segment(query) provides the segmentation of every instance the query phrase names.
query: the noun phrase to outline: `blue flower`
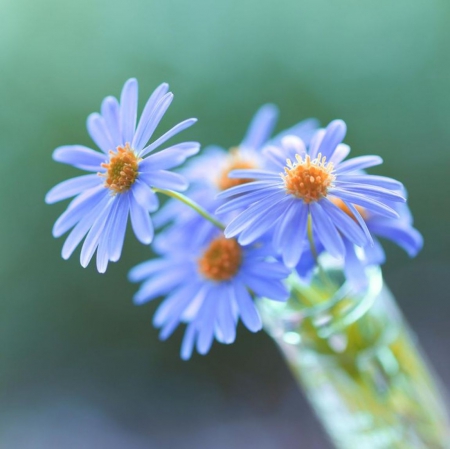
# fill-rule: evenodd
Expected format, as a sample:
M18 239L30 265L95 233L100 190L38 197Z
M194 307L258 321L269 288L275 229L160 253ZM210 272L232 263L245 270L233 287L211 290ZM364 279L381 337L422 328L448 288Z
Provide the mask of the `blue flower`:
M234 239L226 239L221 231L217 230L195 248L183 246L183 242L188 243L189 237L196 232L196 228L178 227L183 237L177 240L178 245L166 253L163 257L145 262L132 269L129 275L130 280L136 282L145 281L134 297L134 303L140 304L166 294L167 296L158 308L154 317L154 325L161 328L160 339L167 339L182 321L187 324L181 350L181 357L189 360L195 346L200 354L207 354L215 337L218 341L228 344L235 340L237 323L239 318L248 329L253 332L260 330L262 325L260 317L253 301L252 294L284 302L288 297L288 292L282 281L290 272L283 264L271 258L267 246L256 244L243 247Z
M390 178L365 174L362 170L382 163L380 156L363 156L344 161L350 150L348 146L341 143L346 133L346 126L343 121L335 120L329 124L327 128L316 133L307 152L305 145L298 137L286 136L280 146L266 147L264 154L271 164L266 170L247 169L234 171L230 176L240 179L254 179L255 181L231 188L219 194L219 198L232 198L229 202L219 208L217 212L222 213L245 208L226 228L225 235L229 238L238 236L239 244L247 245L269 231L273 232L273 245L288 267L296 267L304 250L309 220L320 241L331 256L343 258L347 252L342 235L357 246L365 246L372 240L367 225L355 206L359 206L385 217L398 218L398 213L386 203L406 201L400 193L403 185ZM351 218L333 202L334 198L341 200L356 218Z
M158 209L158 199L151 187L183 191L189 186L183 175L167 171L182 164L188 157L197 153L200 147L196 142L181 143L147 156L173 136L195 123L197 119L191 119L181 122L147 146L147 144L172 101L173 97L166 84L159 85L147 102L136 127L137 115L138 85L136 79L130 79L124 85L119 103L115 97L106 97L101 106L101 113L93 113L87 119L87 129L92 139L102 152L95 151L82 145L61 146L54 151L53 159L93 173L70 179L59 184L50 190L46 196L46 203L54 203L75 196L64 213L57 220L53 228L53 235L57 238L73 228L63 245L62 258L68 259L81 241L86 236L81 252L81 265L86 268L97 248L97 267L99 272L105 272L109 261L116 261L120 258L129 214L134 232L139 241L145 244L151 243L154 232L149 213Z
M233 179L228 177L229 172L238 168L263 168L266 161L262 156L262 150L267 145L278 145L286 135L296 135L308 144L318 127L318 122L314 119L307 119L301 122L271 138L278 118L278 108L271 104L265 104L259 108L252 119L242 142L229 150L215 145L206 147L200 156L193 158L180 172L189 180L191 197L195 197L207 211L213 213L224 201L216 199L218 193L230 187L243 184L250 181L249 179ZM177 201L171 199L154 217L155 226L160 227L172 221L180 223L190 220L196 221L200 227L202 219Z

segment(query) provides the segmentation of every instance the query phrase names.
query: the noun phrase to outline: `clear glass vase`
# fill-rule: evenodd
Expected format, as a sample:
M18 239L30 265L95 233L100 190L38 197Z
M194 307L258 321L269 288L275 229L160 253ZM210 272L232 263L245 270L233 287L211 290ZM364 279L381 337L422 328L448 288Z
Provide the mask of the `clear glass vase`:
M316 273L309 284L302 283L295 275L290 278L291 296L286 304L262 299L258 303L265 329L279 346L297 381L303 388L312 406L336 447L342 449L437 449L450 448L450 436L446 397L441 385L431 370L394 299L384 282L379 267L367 268L368 286L357 293L344 281L339 267L325 261L325 269Z

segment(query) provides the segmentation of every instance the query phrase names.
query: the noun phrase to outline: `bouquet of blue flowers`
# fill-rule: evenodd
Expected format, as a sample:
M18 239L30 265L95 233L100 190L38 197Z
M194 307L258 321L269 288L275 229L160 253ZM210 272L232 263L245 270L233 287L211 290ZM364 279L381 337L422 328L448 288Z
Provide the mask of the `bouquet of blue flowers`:
M159 255L134 267L129 274L131 282L143 282L133 299L137 305L163 297L153 319L162 339L168 338L179 325L186 325L180 356L189 360L194 350L206 355L215 340L226 345L235 342L238 322L254 333L264 327L279 345L296 378L301 385L338 448L444 448L449 443L447 410L440 397L441 388L422 356L378 269L386 257L378 238L387 238L403 248L412 257L422 248L422 237L413 225L403 185L390 177L368 174L366 170L383 162L377 155L348 158L350 147L344 143L346 123L336 119L322 129L316 119L306 119L273 137L278 114L276 106L267 103L257 111L241 143L229 150L216 146L206 147L199 157L200 143L184 142L160 149L169 139L195 123L196 119L186 119L155 140L152 136L174 97L164 83L152 93L137 121L138 84L134 78L125 83L120 98L106 97L99 112L88 116L87 131L101 152L79 145L61 146L53 154L54 160L91 172L58 184L45 196L48 204L74 197L53 228L55 238L69 232L62 249L62 257L67 260L84 239L79 262L86 268L95 253L98 272L105 272L109 262L119 261L129 218L136 238ZM170 198L160 207L159 200L165 196Z

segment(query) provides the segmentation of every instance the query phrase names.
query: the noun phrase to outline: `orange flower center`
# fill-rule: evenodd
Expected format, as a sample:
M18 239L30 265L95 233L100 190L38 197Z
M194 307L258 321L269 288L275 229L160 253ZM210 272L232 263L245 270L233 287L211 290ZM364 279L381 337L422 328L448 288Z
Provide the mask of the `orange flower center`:
M109 151L110 159L109 163L103 163L102 166L108 171L103 175L106 178L105 185L115 193L121 193L129 190L135 181L138 175L139 159L131 148L128 143L123 147L117 147L117 152Z
M242 158L239 154L238 148L233 148L228 162L221 172L216 183L221 191L243 184L253 181L252 179L241 179L229 178L230 171L237 169L249 169L256 168L254 164L251 162Z
M351 218L355 221L357 221L356 218L353 213L345 203L344 201L339 198L331 198L333 199L329 199L344 212ZM353 205L360 214L365 221L367 218L367 214L366 210L362 207L357 205Z
M199 260L199 270L202 275L208 279L215 281L225 281L231 279L238 271L240 267L242 259L242 253L241 248L235 239L227 239L223 236L220 236L212 241Z
M287 161L287 167L285 167L285 174L282 175L285 183L286 191L298 198L302 199L305 203L309 203L317 201L327 195L328 190L335 178L333 173L334 165L330 162L326 162L326 158L319 153L318 157L312 161L308 154L304 160L300 155L296 154L296 160L293 164L289 158Z

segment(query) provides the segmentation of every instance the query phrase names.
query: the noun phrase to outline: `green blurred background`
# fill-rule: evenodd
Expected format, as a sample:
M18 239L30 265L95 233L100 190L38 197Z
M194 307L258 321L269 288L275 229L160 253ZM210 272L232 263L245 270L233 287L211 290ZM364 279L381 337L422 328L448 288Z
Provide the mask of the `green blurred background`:
M181 137L228 147L239 143L254 111L264 102L273 101L281 108L280 130L312 115L325 124L333 118L344 118L350 129L346 140L355 155L379 153L386 162L377 172L398 178L406 184L418 228L424 233L425 249L414 261L392 245L387 245L389 260L383 273L441 377L450 385L450 311L448 281L450 270L449 198L450 142L450 2L434 0L224 0L218 3L206 0L77 0L0 0L0 173L3 180L0 201L0 441L1 449L120 448L329 448L319 426L269 338L261 333L254 336L240 327L236 345L215 345L207 357L196 356L188 363L179 361L180 331L167 342L160 343L150 321L156 304L136 308L130 301L136 287L126 282L127 270L150 255L129 233L122 259L100 276L93 265L81 269L77 253L67 262L59 257L63 241L51 238L51 226L66 205L45 206L44 195L55 183L77 174L77 170L53 162L50 155L56 146L73 143L92 145L85 129L86 116L109 94L118 95L127 77L139 78L141 103L161 81L169 82L176 98L157 133L191 115L200 121Z

